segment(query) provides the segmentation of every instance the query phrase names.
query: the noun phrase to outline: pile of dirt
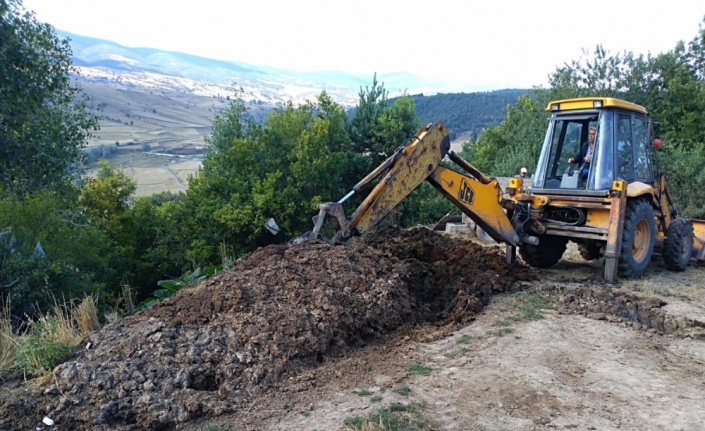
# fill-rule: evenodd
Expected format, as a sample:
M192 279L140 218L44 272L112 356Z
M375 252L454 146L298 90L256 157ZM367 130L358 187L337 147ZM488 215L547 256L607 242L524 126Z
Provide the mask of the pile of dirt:
M54 370L53 382L38 388L24 386L0 396L0 428L24 429L37 425L46 414L58 424L54 429L174 429L196 418L248 410L257 396L286 387L290 376L320 363L326 357L333 357L402 326L434 322L442 323L466 321L486 305L492 292L509 290L518 281L530 278L530 272L518 266L509 271L500 252L464 240L445 237L423 228L409 231L386 230L350 246L329 246L321 242L263 247L236 264L235 268L217 275L195 288L91 334L84 348Z
M543 289L543 293L547 293L551 295L557 311L561 314L578 314L592 319L631 323L639 329L654 331L661 334L700 339L705 339L705 332L704 323L693 319L688 319L682 316L674 316L667 314L665 307L668 302L658 297L640 297L624 289L608 289L587 285L567 290L559 286L553 286Z

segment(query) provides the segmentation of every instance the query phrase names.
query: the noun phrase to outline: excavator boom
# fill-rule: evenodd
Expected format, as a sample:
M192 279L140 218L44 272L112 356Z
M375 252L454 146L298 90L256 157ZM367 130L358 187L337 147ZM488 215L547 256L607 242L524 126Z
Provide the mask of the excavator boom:
M517 246L520 240L504 210L501 190L497 181L486 177L471 165L450 150L450 140L447 129L441 122L433 124L428 124L396 150L390 157L355 186L351 192L338 202L327 202L319 205L319 215L314 218L314 229L305 239L320 237L320 229L327 218L332 219L336 232L333 238L327 239L330 243L348 240L351 236L365 234L425 180L430 182L438 191L472 219L496 240ZM361 204L347 219L341 205L350 196L360 191L377 178L379 181ZM467 175L441 165L441 161L447 156L465 171Z

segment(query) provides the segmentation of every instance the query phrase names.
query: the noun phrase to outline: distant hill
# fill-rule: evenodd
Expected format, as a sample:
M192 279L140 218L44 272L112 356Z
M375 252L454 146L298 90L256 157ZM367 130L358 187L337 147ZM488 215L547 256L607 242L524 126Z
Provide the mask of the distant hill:
M335 71L300 72L237 62L217 60L176 52L163 51L151 48L129 48L110 41L83 36L57 30L58 36L69 38L73 54L73 62L85 80L137 84L141 82L167 90L190 92L202 96L214 96L228 94L233 83L243 88L245 100L262 102L272 106L281 105L290 100L297 103L313 99L323 90L327 91L333 99L346 106L352 106L357 102L359 89L372 83L373 75L367 76ZM410 93L443 91L444 83L417 77L410 73L400 72L378 75L378 79L394 95L406 91ZM169 82L163 77L173 77L183 79L175 88L173 80ZM197 93L187 81L199 82ZM211 84L206 89L204 83Z
M451 134L451 139L455 140L461 134L467 136L471 135L475 137L485 128L493 124L498 124L505 118L507 106L515 104L519 96L527 92L527 89L508 89L488 92L440 94L429 96L419 94L410 96L414 100L418 114L424 123L442 121L448 128Z

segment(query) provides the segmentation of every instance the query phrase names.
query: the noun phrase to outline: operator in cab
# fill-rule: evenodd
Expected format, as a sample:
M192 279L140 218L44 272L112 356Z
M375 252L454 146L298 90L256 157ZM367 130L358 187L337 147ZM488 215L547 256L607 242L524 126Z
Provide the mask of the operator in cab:
M595 147L596 128L590 127L588 135L588 141L582 144L579 152L575 156L568 159L568 164L578 164L580 167L579 178L582 180L586 180L588 175L590 164L593 158Z

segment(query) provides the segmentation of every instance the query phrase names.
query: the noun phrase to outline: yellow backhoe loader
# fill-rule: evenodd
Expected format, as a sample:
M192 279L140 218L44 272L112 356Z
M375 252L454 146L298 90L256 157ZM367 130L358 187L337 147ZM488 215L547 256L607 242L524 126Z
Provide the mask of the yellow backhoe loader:
M552 266L560 260L569 240L577 243L583 258L590 260L605 256L604 277L610 283L615 282L618 273L629 278L641 277L650 262L655 249L659 248L667 268L683 272L691 259L705 262L705 221L679 218L664 175L659 171L654 154L661 141L653 138L651 117L643 107L613 98L593 97L554 101L546 107L551 117L531 187L524 187L522 178L511 178L504 192L495 179L486 176L451 150L448 131L442 123L429 124L402 145L382 164L358 183L351 192L339 201L320 204L313 230L302 239L318 238L325 220L332 220L336 234L325 240L335 243L366 233L425 179L496 241L505 243L508 264L515 261L517 248L524 261L532 266L543 268ZM352 195L360 192L377 179L376 185L350 217L346 217L342 204ZM440 164L446 156L461 169L451 169Z

